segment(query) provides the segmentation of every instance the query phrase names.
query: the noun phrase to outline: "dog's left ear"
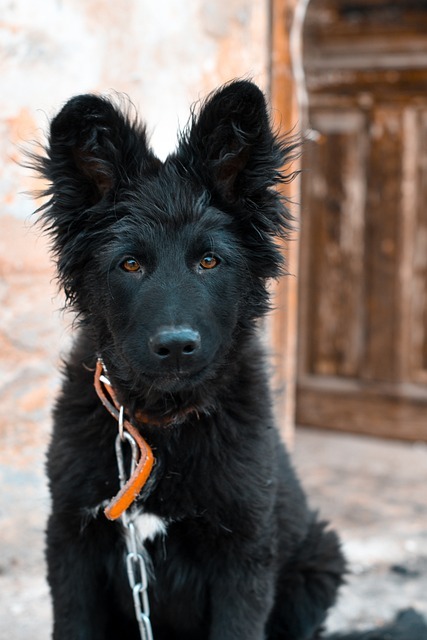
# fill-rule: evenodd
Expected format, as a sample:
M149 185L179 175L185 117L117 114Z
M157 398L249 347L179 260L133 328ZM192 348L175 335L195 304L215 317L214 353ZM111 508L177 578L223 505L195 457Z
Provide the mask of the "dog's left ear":
M281 168L287 158L289 148L272 133L266 102L263 93L254 83L242 80L232 82L211 95L203 105L198 115L194 117L190 127L181 142L178 152L184 162L191 164L191 171L198 174L205 184L225 201L232 204L242 199L260 196L270 187L282 180Z
M274 239L278 237L287 237L293 222L285 200L276 186L290 180L293 176L285 173L284 167L295 158L299 143L298 139L285 140L276 135L272 128L264 95L256 85L248 81L233 81L210 96L202 106L198 115L194 115L189 127L181 139L176 156L188 176L209 192L211 204L220 208L229 214L246 250L250 267L258 279L276 277L283 273L284 256Z

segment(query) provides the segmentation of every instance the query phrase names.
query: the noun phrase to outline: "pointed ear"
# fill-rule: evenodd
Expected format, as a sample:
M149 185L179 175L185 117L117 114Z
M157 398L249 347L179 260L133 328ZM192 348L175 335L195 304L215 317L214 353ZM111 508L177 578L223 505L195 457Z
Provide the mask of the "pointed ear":
M227 202L234 203L240 199L249 198L255 193L259 192L280 181L279 171L285 159L283 147L272 132L266 103L263 93L256 85L248 81L234 81L212 94L202 106L198 116L194 116L190 128L184 136L178 151L178 155L191 156L192 171Z
M264 95L256 85L248 81L233 81L210 96L202 106L198 115L194 115L187 131L183 136L177 151L177 158L187 175L209 193L211 203L229 214L235 230L240 236L248 258L248 262L257 279L276 277L282 273L284 256L274 239L287 237L292 225L293 219L287 206L287 201L275 187L291 180L294 174L286 172L286 166L297 157L300 144L298 136L287 140L278 136L272 129Z
M120 188L129 189L133 182L156 172L160 163L148 147L145 129L135 119L131 119L126 110L120 109L107 99L92 95L81 95L71 99L52 121L45 156L31 156L32 165L49 183L47 189L41 194L49 199L37 210L44 228L51 235L53 252L57 260L57 265L60 281L70 302L77 300L80 291L84 268L93 255L97 233L116 221L119 209L111 205L119 200Z
M138 122L132 122L126 112L122 111L107 99L89 94L73 97L63 108L51 123L47 158L44 163L43 172L52 185L51 192L55 198L56 192L63 203L68 193L73 194L73 205L76 211L82 207L93 206L109 193L144 172L144 168L154 161L154 157L148 148L145 130Z

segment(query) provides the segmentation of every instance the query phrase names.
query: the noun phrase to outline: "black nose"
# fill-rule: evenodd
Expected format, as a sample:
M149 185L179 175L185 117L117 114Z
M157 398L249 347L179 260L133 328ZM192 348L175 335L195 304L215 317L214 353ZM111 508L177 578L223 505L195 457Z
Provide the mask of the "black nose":
M199 332L187 327L179 327L163 327L149 339L149 345L152 352L158 358L162 360L181 362L187 361L198 352L201 346L201 338Z

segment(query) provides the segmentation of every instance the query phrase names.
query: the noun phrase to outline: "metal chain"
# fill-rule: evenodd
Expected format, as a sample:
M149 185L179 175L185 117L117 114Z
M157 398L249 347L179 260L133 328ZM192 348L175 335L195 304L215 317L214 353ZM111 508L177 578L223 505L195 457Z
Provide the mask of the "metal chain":
M136 619L138 623L141 640L153 640L153 636L150 618L150 612L148 596L148 581L146 564L143 555L140 551L141 544L138 540L135 526L132 520L132 508L129 512L125 511L121 517L121 522L127 531L126 540L127 551L126 562L127 573L130 587L132 591ZM115 447L119 476L120 486L124 486L127 480L124 461L123 444L127 441L131 448L132 456L130 474L132 474L138 462L138 447L136 441L127 431L123 430L123 411L121 407L119 423L119 433L116 438Z

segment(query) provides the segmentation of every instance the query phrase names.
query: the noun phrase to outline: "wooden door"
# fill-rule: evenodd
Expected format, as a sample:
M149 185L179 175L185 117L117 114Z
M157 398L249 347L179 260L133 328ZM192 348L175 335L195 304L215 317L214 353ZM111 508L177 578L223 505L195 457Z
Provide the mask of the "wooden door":
M308 12L305 35L305 61L310 103L309 117L313 140L305 145L302 179L299 343L299 368L297 384L297 423L400 438L427 440L427 7L424 2L314 0Z

